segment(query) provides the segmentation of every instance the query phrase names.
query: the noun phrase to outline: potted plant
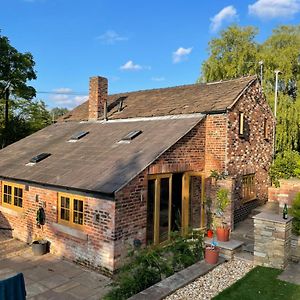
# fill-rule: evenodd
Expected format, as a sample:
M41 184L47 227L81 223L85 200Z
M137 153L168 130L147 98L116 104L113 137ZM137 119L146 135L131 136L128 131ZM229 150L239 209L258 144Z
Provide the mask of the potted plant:
M209 264L216 264L218 262L219 254L219 247L218 249L217 244L214 240L211 244L212 245L207 245L205 248L205 261Z
M230 202L228 195L228 190L224 188L222 188L217 191L216 200L216 213L215 211L216 223L219 225L216 225L216 230L217 240L220 241L225 242L229 240L230 227L227 225L224 219L224 214L225 210L229 204Z

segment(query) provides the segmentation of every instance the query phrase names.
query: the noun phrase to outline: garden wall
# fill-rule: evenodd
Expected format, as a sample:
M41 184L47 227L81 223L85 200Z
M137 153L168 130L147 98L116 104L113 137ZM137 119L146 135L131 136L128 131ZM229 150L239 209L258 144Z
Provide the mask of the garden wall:
M289 206L291 206L292 202L295 197L297 193L300 193L300 179L292 178L294 179L283 179L279 180L280 182L280 186L279 188L273 187L269 187L268 192L268 201L271 202L278 202L280 207L283 207L285 203Z

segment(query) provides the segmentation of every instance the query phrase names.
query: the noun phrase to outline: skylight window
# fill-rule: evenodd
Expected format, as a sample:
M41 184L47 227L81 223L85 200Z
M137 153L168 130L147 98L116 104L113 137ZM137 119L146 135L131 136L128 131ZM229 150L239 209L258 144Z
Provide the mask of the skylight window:
M69 142L76 142L80 139L87 135L89 132L87 131L81 131L75 134L70 138Z
M34 164L39 162L43 160L51 155L50 153L42 153L40 154L39 154L36 156L32 158L31 158L29 162L31 163L35 163Z
M126 136L121 139L125 141L130 141L132 140L142 133L142 131L140 130L137 130L129 132Z
M143 132L140 130L134 130L136 131L132 131L130 132L119 141L119 143L129 143Z

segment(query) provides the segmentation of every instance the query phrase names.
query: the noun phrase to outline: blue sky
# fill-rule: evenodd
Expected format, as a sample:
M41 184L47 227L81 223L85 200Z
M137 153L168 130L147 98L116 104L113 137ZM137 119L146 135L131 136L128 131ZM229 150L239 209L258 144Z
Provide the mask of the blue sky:
M35 60L38 79L32 83L38 92L51 92L38 94L38 99L44 99L50 108L56 106L72 108L86 99L88 88L88 77L98 75L109 78L109 92L111 93L194 83L199 76L201 63L207 58L207 48L209 40L218 35L219 31L234 23L244 26L249 25L257 26L260 32L257 40L262 41L267 38L275 27L282 24L300 24L300 0L212 0L208 1L192 0L185 1L179 0L148 1L134 0L118 1L106 0L0 0L1 8L0 28L3 34L9 37L12 45L22 52L28 51L32 53Z

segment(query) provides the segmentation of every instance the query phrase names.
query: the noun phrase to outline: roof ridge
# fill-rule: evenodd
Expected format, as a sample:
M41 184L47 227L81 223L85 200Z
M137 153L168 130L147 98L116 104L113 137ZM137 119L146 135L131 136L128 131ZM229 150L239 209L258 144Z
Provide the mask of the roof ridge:
M192 86L203 85L210 85L214 84L230 82L249 78L249 81L251 77L258 77L255 75L247 75L249 76L244 76L232 79L215 81L202 83L203 82L198 82L191 84L175 85L177 86L163 87L159 88L145 89L138 90L126 92L122 92L114 94L110 94L107 96L113 96L131 94L143 92L164 90L171 89L184 88Z

